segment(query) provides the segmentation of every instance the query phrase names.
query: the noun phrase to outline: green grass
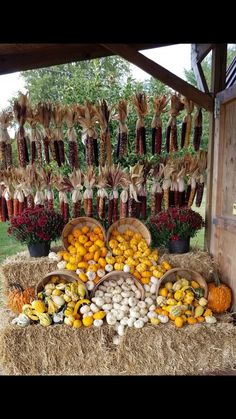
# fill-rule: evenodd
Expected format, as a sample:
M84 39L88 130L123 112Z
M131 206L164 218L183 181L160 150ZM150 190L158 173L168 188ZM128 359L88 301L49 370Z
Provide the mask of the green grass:
M26 246L21 244L10 237L7 232L9 225L8 223L0 223L0 263L8 256L14 255L18 252L26 250L27 248Z
M195 237L191 239L190 243L191 247L193 247L202 250L204 249L204 242L205 228L204 228L200 230ZM206 190L205 188L204 193L202 203L200 208L197 208L194 204L191 209L197 212L205 219L205 213L206 195Z

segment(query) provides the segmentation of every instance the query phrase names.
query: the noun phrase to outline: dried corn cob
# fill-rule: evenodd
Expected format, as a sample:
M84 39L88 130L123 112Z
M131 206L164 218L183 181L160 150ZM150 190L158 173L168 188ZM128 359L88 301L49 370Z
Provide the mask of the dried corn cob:
M95 183L96 179L94 171L92 166L89 166L87 170L86 175L84 172L84 183L85 191L83 197L84 195L84 208L86 216L91 217L92 217L93 213L93 190Z
M14 102L13 109L15 117L19 124L19 128L16 135L17 139L18 156L20 165L22 167L26 167L27 162L29 162L29 159L26 139L25 136L24 126L26 119L27 113L28 99L27 94L25 95L21 94L19 98L19 99Z
M191 189L189 198L188 203L188 207L191 208L192 204L193 204L196 193L196 177L194 174L191 178Z
M204 190L204 182L197 182L196 200L196 207L200 207L201 206Z
M191 180L189 179L187 186L187 188L185 196L185 205L188 205L189 200L191 192Z
M169 130L167 130L167 149L168 151L168 147L170 152L179 150L178 149L177 134L177 125L176 118L180 112L184 107L184 106L180 99L180 95L175 94L171 96L171 103L170 114L171 116L168 123ZM168 145L168 141L170 141L169 143Z
M85 143L85 149L86 165L92 166L94 162L94 145L93 143L97 136L95 129L95 125L97 120L97 111L95 107L87 100L84 106L77 106L78 120L79 124L81 125L83 129L82 134L82 138Z
M161 204L163 195L163 191L160 185L160 182L156 180L155 181L151 189L151 216L155 216L157 213L161 211Z
M122 158L126 156L128 151L128 128L126 122L128 113L127 110L127 101L125 100L121 100L118 102L117 109L118 113L112 118L119 121L118 135L117 138L117 158Z
M18 207L18 213L19 215L22 214L23 210L24 211L25 202L24 204L24 196L23 191L19 189L18 192L18 197L17 195L19 204Z
M3 196L5 200L4 206L6 203L7 211L7 216L10 222L14 214L13 209L13 201L11 193L10 193L8 188L7 187L3 193Z
M11 140L7 130L12 120L13 116L12 112L11 112L7 110L3 110L0 114L0 167L2 166L3 169L12 165L12 157Z
M2 192L0 187L0 222L3 222L2 205Z
M68 223L70 217L69 210L69 206L68 199L65 193L64 198L64 210L63 215L65 223Z
M188 147L190 142L190 138L192 122L192 115L191 115L194 109L194 103L190 100L188 100L185 96L182 100L182 102L184 105L186 112L186 114L183 120L182 127L181 144L181 148L185 147L186 148Z
M170 142L171 126L169 125L167 126L166 137L166 150L168 154L170 150Z
M6 222L8 218L8 216L7 205L6 200L4 196L1 196L1 220L2 222Z
M19 203L18 196L18 192L17 189L14 193L13 204L13 215L15 216L19 215Z
M199 150L201 141L202 133L202 112L201 108L198 108L196 113L194 117L194 131L193 142L194 150L197 151Z
M6 160L6 145L5 141L1 141L1 137L0 140L0 168L5 169L7 167Z
M102 167L105 165L106 161L110 167L112 164L112 155L111 144L109 126L109 122L111 114L111 111L106 101L102 100L95 108L96 113L96 117L100 125L101 130L100 151L100 157L99 162Z
M35 162L36 158L36 143L35 141L31 141L31 164L33 164Z
M177 176L178 188L178 196L179 206L182 207L185 205L185 181L184 183L185 168L182 168L178 174Z
M136 94L133 98L133 102L136 109L138 115L138 119L136 125L136 154L137 156L146 154L146 131L144 125L144 118L147 113L148 109L146 96L145 93L136 93Z
M113 222L116 222L119 218L119 210L118 205L119 197L118 192L117 190L113 190Z
M108 205L108 225L110 226L112 224L113 216L113 212L114 204L113 195L112 191L109 195L108 200L109 198Z

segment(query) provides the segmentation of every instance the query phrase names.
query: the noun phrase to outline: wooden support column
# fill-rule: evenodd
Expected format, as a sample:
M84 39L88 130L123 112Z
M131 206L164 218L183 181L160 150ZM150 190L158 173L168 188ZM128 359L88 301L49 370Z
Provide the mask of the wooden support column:
M146 57L142 54L138 52L127 44L103 44L101 45L116 54L119 55L135 65L142 69L155 78L159 80L169 86L173 89L192 100L195 103L209 111L213 111L213 100L211 96L207 94L202 92L185 81L179 77L175 75L158 64Z
M209 120L210 125L209 130L208 156L207 183L206 210L206 219L205 242L205 249L210 252L212 248L211 243L213 240L213 219L214 215L212 212L212 200L214 197L212 196L213 182L213 172L214 150L215 126L215 116L212 111ZM214 96L225 88L226 76L227 47L227 44L215 44L212 54L212 63L211 86L211 90Z

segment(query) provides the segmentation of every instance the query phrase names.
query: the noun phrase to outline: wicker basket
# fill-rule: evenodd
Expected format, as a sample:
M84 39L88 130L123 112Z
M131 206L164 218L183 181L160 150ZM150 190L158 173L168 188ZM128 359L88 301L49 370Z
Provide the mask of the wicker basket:
M193 280L198 282L201 288L204 288L204 297L207 298L208 290L207 282L204 279L198 272L185 268L175 268L166 272L162 277L158 283L157 288L156 295L158 296L160 286L169 281L174 282L172 281L176 281L176 275L178 275L190 281L191 280L192 281Z
M113 230L117 229L120 233L124 233L125 229L129 229L137 233L141 234L149 246L151 243L151 234L147 227L139 220L136 218L124 218L117 221L110 226L107 232L107 245L109 248L108 244Z
M77 274L75 274L75 272L67 270L57 270L59 271L54 271L49 273L37 283L36 288L36 295L40 292L41 292L44 287L50 280L52 276L57 276L64 280L68 282L74 282L76 281L82 283L85 287L86 297L84 298L88 298L88 292L86 287L83 281L80 280Z
M144 300L145 295L145 291L142 283L130 273L126 273L122 271L113 271L107 274L98 281L95 286L91 292L91 298L93 298L97 289L104 281L113 279L118 280L123 277L124 278L130 278L134 280L134 282L137 286L141 293L141 299Z
M92 228L98 227L100 228L102 232L104 237L104 241L105 241L106 235L105 229L103 227L100 222L94 219L95 218L85 217L80 217L78 218L72 219L71 221L66 224L62 232L62 241L65 248L67 250L70 244L69 244L67 239L74 227L78 227L81 228L85 226L87 226L91 229Z

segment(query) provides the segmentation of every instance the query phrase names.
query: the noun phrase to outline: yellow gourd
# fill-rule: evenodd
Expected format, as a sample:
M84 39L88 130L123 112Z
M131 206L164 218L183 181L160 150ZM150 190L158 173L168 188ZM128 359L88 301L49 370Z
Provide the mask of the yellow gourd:
M87 316L83 318L82 321L84 326L89 327L93 324L93 317L91 316Z
M44 313L46 310L45 304L40 300L34 300L31 304L32 308L39 313Z
M103 319L106 315L107 314L103 311L99 311L93 314L93 318L97 320Z
M181 317L179 316L175 318L175 326L179 328L183 327L184 323L184 319Z

